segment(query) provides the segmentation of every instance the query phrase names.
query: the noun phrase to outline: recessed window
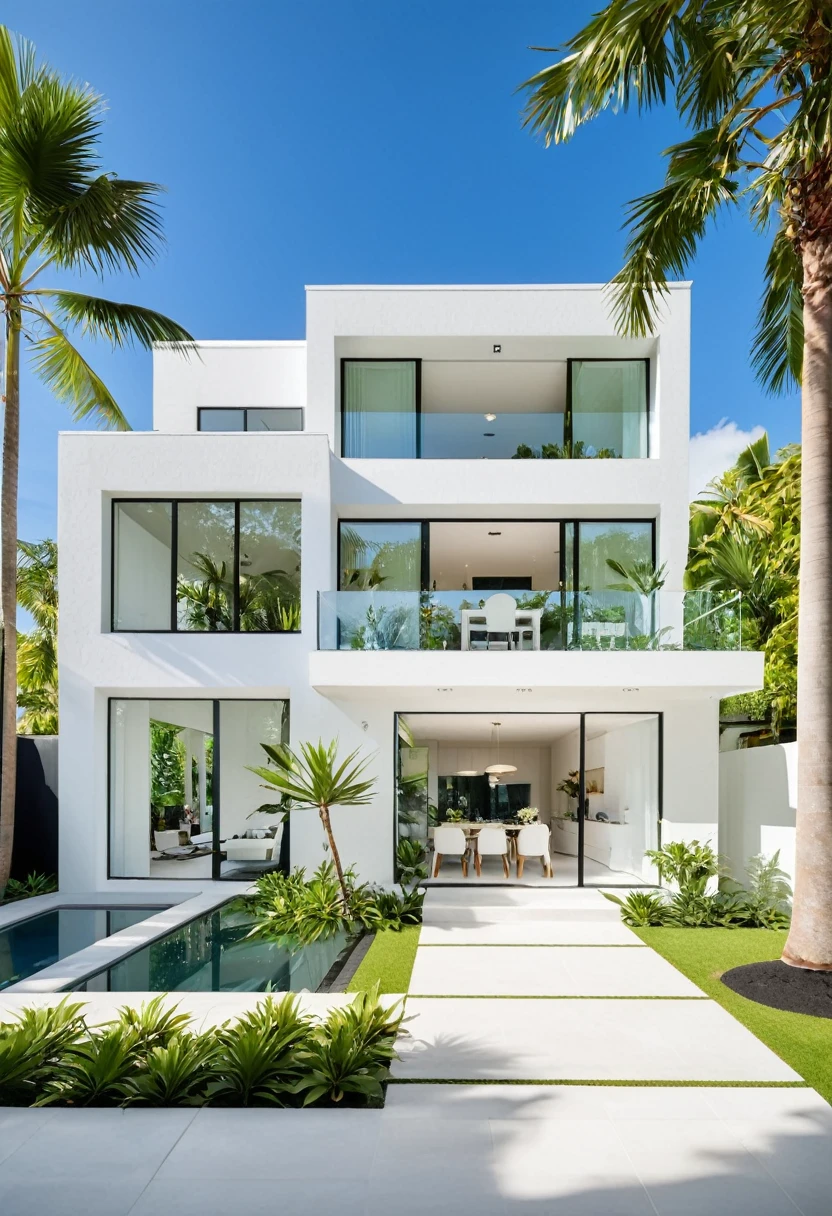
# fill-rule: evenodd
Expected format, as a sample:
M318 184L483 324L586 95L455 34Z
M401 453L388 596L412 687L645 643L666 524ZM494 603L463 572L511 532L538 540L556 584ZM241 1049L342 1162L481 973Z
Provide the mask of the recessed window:
M300 630L301 528L301 503L296 500L238 500L120 501L113 503L113 583L112 627L114 631L153 632L296 632Z
M298 432L303 430L303 409L299 407L251 408L211 408L198 409L198 430L208 432L268 431L283 432Z

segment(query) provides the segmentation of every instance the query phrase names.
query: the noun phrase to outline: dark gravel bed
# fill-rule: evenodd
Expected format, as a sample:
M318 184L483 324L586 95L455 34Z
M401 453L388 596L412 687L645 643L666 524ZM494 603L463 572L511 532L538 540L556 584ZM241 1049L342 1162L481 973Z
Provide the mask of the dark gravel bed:
M725 972L721 978L722 982L734 992L760 1004L785 1011L832 1019L832 973L811 971L788 966L779 960L755 963L737 967Z

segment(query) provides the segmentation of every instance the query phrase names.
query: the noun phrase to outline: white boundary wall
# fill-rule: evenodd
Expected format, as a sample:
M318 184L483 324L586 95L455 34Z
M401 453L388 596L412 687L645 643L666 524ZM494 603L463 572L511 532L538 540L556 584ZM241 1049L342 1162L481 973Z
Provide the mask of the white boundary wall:
M780 866L793 879L795 843L795 818L797 803L797 742L720 753L719 760L719 850L727 859L735 876L742 882L745 874L744 866L749 857L759 853L770 855L780 849Z

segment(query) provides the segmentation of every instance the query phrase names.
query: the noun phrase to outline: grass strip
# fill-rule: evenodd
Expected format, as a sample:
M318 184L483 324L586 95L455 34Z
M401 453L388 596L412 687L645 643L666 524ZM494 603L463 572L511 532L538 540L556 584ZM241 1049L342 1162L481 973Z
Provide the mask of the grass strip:
M695 983L796 1071L828 1101L832 1103L832 1020L777 1010L756 1003L734 992L721 983L720 976L733 967L755 962L774 960L780 957L787 932L762 929L734 929L712 928L698 929L648 928L634 930L643 941Z
M729 1088L792 1089L811 1088L806 1081L679 1080L579 1079L569 1078L547 1079L502 1079L480 1078L471 1079L423 1078L401 1078L392 1076L387 1084L408 1085L438 1085L515 1086L519 1085L550 1086L567 1086L673 1088Z
M405 926L400 930L383 930L377 933L367 953L347 986L347 992L367 991L378 981L381 994L398 994L407 993L419 940L420 926Z
M505 943L489 943L485 942L469 943L449 943L420 943L420 949L448 949L504 948L511 949L515 948L568 949L572 948L587 949L629 949L633 948L644 949L644 943L525 943L521 942Z
M705 995L617 995L552 994L548 995L532 994L428 994L408 993L410 999L431 1000L583 1000L589 1001L604 1000L706 1001L712 999Z

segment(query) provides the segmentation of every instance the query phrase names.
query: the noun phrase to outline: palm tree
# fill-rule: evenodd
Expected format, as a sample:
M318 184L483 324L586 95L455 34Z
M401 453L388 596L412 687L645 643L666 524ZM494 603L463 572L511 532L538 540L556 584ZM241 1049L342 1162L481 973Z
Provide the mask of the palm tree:
M800 736L794 916L782 959L795 966L832 970L832 639L829 596L832 585L832 117L832 25L827 0L612 0L567 43L564 55L524 84L528 96L524 122L551 144L569 140L579 127L608 109L651 108L672 99L691 134L668 149L665 184L630 203L625 264L610 284L614 319L621 334L647 337L666 297L668 279L685 273L712 218L725 206L745 206L756 228L774 227L751 362L761 380L772 392L802 381L803 451L802 491L803 521L800 579L798 705Z
M28 611L34 620L34 627L28 634L18 633L17 668L17 708L24 711L18 720L18 732L26 734L58 734L57 614L58 610L57 577L57 545L52 539L38 542L18 541L17 592L18 605Z
M15 42L6 27L0 25L0 287L5 339L5 388L0 545L0 577L5 671L17 671L16 582L21 347L25 344L34 371L78 420L91 418L101 425L127 429L127 422L109 390L70 339L69 330L107 339L114 348L136 343L147 348L159 340L186 350L191 336L175 322L148 309L45 284L45 272L132 271L153 258L163 239L156 198L161 188L152 183L122 179L102 169L99 157L103 102L88 86L62 80L52 69L37 63L34 48L24 41ZM0 893L8 880L13 839L16 771L16 692L14 679L5 680L2 707L2 776L0 780Z
M318 745L302 743L299 756L286 746L261 745L275 767L251 767L250 771L261 777L266 784L265 788L276 789L282 796L279 804L257 808L262 811L276 814L298 809L316 808L327 838L338 880L345 910L349 908L349 895L339 854L332 830L330 812L331 806L357 807L371 804L375 779L363 779L369 760L355 762L360 750L353 751L339 764L337 760L337 739L326 746L319 740Z
M656 635L656 595L665 585L667 574L667 564L663 563L657 570L650 559L640 559L628 564L622 563L615 559L607 558L606 565L622 578L623 582L610 584L609 589L618 591L635 592L649 599L650 609L650 636Z

